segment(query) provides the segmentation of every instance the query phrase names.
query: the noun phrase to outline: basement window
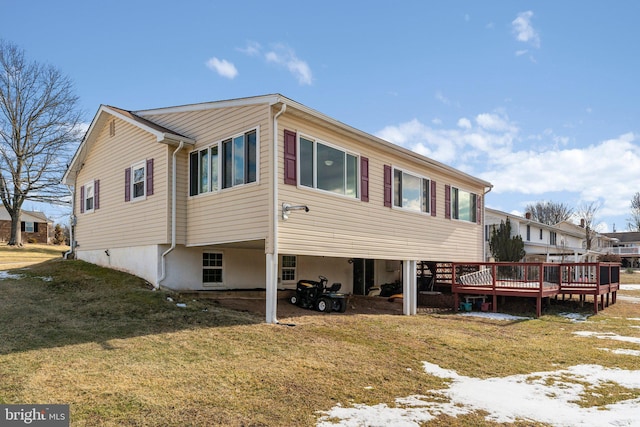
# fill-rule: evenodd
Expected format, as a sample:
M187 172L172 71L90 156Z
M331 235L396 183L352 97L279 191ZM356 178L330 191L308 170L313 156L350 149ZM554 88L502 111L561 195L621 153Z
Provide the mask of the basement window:
M220 286L223 282L223 254L218 252L206 252L202 254L202 265L203 269L202 274L203 286Z
M296 272L297 260L295 255L283 255L281 265L281 280L284 282L291 282L295 281L296 277Z

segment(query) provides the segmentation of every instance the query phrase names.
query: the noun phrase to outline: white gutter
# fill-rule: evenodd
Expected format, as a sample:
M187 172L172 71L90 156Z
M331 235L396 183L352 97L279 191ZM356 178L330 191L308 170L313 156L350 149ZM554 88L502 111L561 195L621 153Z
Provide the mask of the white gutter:
M176 214L177 196L176 192L177 188L176 160L177 154L184 146L184 141L181 140L178 147L174 151L172 155L172 190L171 213L171 246L161 255L161 276L154 286L155 289L159 289L161 283L166 277L166 256L176 248Z
M278 226L279 218L278 211L279 207L278 202L279 198L278 187L278 117L286 111L286 104L283 102L281 110L273 117L273 143L272 154L273 158L272 181L273 194L272 205L273 222L272 247L272 254L267 254L268 260L267 266L266 289L266 322L275 324L279 323L276 316L277 312L277 287L278 265Z
M68 190L71 194L72 199L71 200L71 213L69 221L70 247L69 251L68 251L63 254L63 258L66 259L74 252L75 244L73 234L75 218L75 185L73 191L71 190L71 186L67 185Z

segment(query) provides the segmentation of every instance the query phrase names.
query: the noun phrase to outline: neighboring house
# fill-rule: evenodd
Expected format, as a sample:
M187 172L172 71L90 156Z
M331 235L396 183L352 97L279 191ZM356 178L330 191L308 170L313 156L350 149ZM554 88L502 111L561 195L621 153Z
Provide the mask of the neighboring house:
M51 242L53 228L53 224L43 212L31 211L22 210L20 219L21 241L24 243L38 243L47 244ZM0 241L6 242L9 241L11 234L11 218L3 205L0 209Z
M276 322L277 289L294 289L297 279L327 276L330 283L341 282L343 291L364 294L370 286L402 280L405 288L404 313L416 313L416 268L419 261L483 261L483 219L484 195L492 187L489 183L354 128L278 94L133 112L105 105L100 107L63 180L75 188L73 246L78 259L131 272L155 285L179 291L238 289L266 289L266 321Z
M597 261L597 256L610 251L610 239L597 233L592 240L592 248L588 251L586 247L586 236L584 228L569 221L564 221L555 225L548 225L532 220L529 213L524 217L492 209L485 208L486 245L487 261L492 254L488 248L492 231L508 218L512 228L512 237L519 235L524 243L525 257L523 262L592 262Z
M589 249L587 249L586 236L586 231L584 225L584 220L581 220L581 224L579 225L567 220L557 224L554 226L567 233L573 233L581 236L581 243L583 254L579 262L597 262L599 257L612 252L613 240L602 233L599 233L595 231L591 230L591 244Z
M605 233L603 234L613 240L611 251L611 253L622 256L622 263L623 267L627 267L636 268L640 267L640 232L632 232L629 231L625 232L619 232Z

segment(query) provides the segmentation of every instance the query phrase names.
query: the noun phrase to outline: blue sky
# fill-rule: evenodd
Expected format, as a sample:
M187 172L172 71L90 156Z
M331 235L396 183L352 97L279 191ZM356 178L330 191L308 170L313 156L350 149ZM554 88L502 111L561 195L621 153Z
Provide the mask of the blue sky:
M180 105L278 92L343 122L490 181L494 186L486 201L488 207L521 214L528 203L548 200L576 207L595 200L602 204L596 219L602 232L626 229L632 195L640 189L640 57L638 53L640 2L530 1L489 2L367 1L276 2L152 1L0 1L3 18L0 37L22 47L30 59L55 65L74 81L88 123L102 103L131 110Z

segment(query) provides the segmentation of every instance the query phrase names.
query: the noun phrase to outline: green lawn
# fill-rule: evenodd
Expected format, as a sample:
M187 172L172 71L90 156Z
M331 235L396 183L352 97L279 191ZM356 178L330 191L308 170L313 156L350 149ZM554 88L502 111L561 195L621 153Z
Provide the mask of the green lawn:
M429 392L444 387L447 381L424 373L421 361L428 361L464 375L484 378L559 369L579 364L593 364L637 370L639 358L594 350L594 340L578 338L572 333L586 327L552 313L526 321L502 321L445 314L409 316L385 315L306 315L302 309L294 327L264 324L262 315L220 308L213 300L184 300L186 308L176 307L177 297L151 288L140 278L77 261L57 259L11 272L22 276L0 279L0 403L63 403L71 405L72 426L183 426L187 425L272 426L315 426L319 413L340 404L346 406L356 403L393 405L396 398ZM630 327L630 318L640 318L640 305L621 301L590 318L588 330L640 337L640 330ZM442 426L493 425L479 413L456 418L442 416L426 425ZM629 399L629 390L608 390L609 400ZM590 314L592 310L590 303L581 308L573 301L568 307ZM634 344L607 342L609 348L627 348ZM640 398L640 390L631 390L632 395ZM566 309L554 306L551 313Z

